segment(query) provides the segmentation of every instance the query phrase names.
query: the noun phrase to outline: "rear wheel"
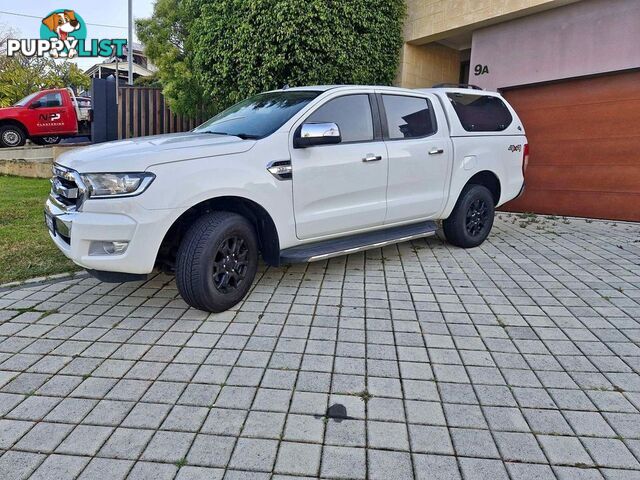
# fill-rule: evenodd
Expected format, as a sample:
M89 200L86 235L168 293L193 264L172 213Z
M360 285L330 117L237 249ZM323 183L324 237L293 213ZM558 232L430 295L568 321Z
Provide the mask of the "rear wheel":
M483 185L470 184L466 186L463 190L450 217L443 221L443 228L446 239L451 244L464 248L470 248L478 246L486 239L490 232L493 224L495 211L494 199L490 191Z
M250 289L257 270L258 260L258 244L253 226L245 217L229 212L212 212L198 219L187 232L180 245L177 256L176 269L176 281L179 292L187 303L197 309L213 312L222 312L239 303Z
M32 137L30 140L37 145L52 145L57 144L61 141L61 137L57 136L44 136L42 137Z
M0 127L0 147L16 147L23 146L26 141L26 136L22 128L16 125L5 125Z

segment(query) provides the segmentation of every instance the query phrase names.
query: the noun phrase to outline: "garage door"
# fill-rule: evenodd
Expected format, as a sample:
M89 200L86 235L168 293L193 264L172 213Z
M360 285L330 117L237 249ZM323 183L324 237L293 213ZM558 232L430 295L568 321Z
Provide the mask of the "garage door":
M549 214L640 221L640 72L635 71L590 78L569 80L558 83L520 88L504 91L504 95L515 108L524 124L530 146L530 161L526 176L526 191L521 198L507 204L506 210Z

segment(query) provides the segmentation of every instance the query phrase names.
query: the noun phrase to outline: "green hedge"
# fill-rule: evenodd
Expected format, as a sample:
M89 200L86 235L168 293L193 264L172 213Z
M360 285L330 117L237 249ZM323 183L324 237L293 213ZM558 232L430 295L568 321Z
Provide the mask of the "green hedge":
M147 47L147 53L160 69L159 77L173 107L184 113L190 113L201 107L210 112L218 111L254 93L287 85L332 84L391 84L395 78L401 45L405 6L403 0L158 0L152 18L138 22L138 34Z

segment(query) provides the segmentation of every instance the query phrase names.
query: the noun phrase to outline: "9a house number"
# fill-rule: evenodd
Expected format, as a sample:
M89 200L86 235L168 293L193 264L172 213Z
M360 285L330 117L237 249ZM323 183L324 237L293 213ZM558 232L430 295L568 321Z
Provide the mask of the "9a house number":
M474 66L474 72L475 76L479 76L482 75L489 74L489 69L487 65L478 64Z

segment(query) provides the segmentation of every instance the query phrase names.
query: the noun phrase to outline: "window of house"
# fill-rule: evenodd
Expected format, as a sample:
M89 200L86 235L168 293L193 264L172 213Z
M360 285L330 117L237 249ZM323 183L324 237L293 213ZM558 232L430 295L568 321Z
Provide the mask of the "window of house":
M510 112L504 103L499 97L473 94L449 93L447 95L464 129L468 131L477 132L502 131L506 129L511 123L513 119Z
M382 95L390 139L402 139L423 137L434 134L437 130L435 118L429 100L425 98L412 97L395 95Z

